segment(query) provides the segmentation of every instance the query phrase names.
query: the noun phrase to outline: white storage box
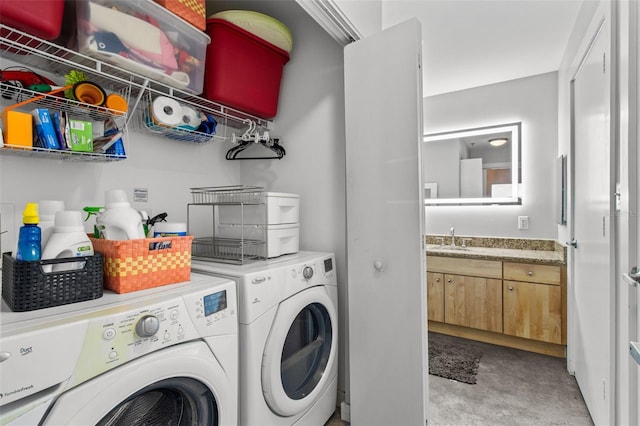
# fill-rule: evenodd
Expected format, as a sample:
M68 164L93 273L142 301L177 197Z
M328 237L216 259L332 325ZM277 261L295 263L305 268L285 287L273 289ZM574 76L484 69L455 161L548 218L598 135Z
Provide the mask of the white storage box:
M265 192L266 201L266 222L268 225L287 224L299 224L299 208L300 198L298 194L287 193ZM242 223L256 225L265 223L264 206L256 205L230 205L232 206L219 206L219 222L222 224L238 224Z
M267 252L267 258L272 258L287 254L295 253L299 251L299 224L294 224L268 225L266 230ZM238 239L243 238L246 240L262 240L264 237L264 226L258 225L246 225L242 226L234 224L220 224L217 237Z
M198 94L203 91L206 49L211 40L209 36L151 0L83 0L77 2L77 24L78 48L80 52L174 87Z

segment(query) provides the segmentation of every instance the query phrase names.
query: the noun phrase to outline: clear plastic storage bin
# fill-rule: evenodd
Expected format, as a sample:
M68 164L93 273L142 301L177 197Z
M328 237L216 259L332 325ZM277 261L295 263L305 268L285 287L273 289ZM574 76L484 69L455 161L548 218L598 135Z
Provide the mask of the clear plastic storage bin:
M203 90L206 50L210 40L209 36L151 0L83 0L77 2L77 24L78 48L80 52L171 86L199 95Z

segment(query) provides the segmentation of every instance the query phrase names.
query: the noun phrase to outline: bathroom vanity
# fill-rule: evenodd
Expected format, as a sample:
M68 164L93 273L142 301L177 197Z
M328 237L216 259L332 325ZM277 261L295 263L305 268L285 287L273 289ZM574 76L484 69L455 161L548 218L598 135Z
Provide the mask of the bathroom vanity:
M449 236L426 236L428 314L429 330L441 333L565 358L566 340L566 247L553 240L472 237L464 239L465 245L460 245L462 239L457 236L454 247Z

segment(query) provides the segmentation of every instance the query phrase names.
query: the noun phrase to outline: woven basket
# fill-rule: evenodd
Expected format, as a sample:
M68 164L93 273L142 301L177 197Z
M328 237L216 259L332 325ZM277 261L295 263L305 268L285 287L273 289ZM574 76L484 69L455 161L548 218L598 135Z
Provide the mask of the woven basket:
M2 280L2 297L13 312L23 312L97 299L103 296L103 257L99 253L92 256L32 261L20 261L13 259L10 253L3 253ZM57 272L45 272L44 266L62 265L69 264L73 269Z
M203 31L206 30L206 7L205 0L154 0L154 1L181 18L188 22L195 27Z
M108 240L91 238L95 252L102 253L104 257L104 287L118 293L126 293L190 280L192 235L181 237L169 237L128 240Z

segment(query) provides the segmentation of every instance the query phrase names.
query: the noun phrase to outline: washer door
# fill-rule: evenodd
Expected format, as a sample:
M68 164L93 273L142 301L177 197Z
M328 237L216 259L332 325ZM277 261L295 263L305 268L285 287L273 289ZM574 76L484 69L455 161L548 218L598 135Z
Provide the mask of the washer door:
M218 362L204 342L190 342L155 352L125 364L61 394L45 417L44 424L58 425L63 424L124 426L157 424L168 425L203 425L234 424L237 420L237 410L236 387L231 384Z
M270 408L278 415L291 416L304 411L315 402L324 389L327 381L331 378L329 372L335 368L337 353L337 329L338 325L336 309L324 286L317 286L301 292L280 303L265 346L262 368L262 388L265 399Z

